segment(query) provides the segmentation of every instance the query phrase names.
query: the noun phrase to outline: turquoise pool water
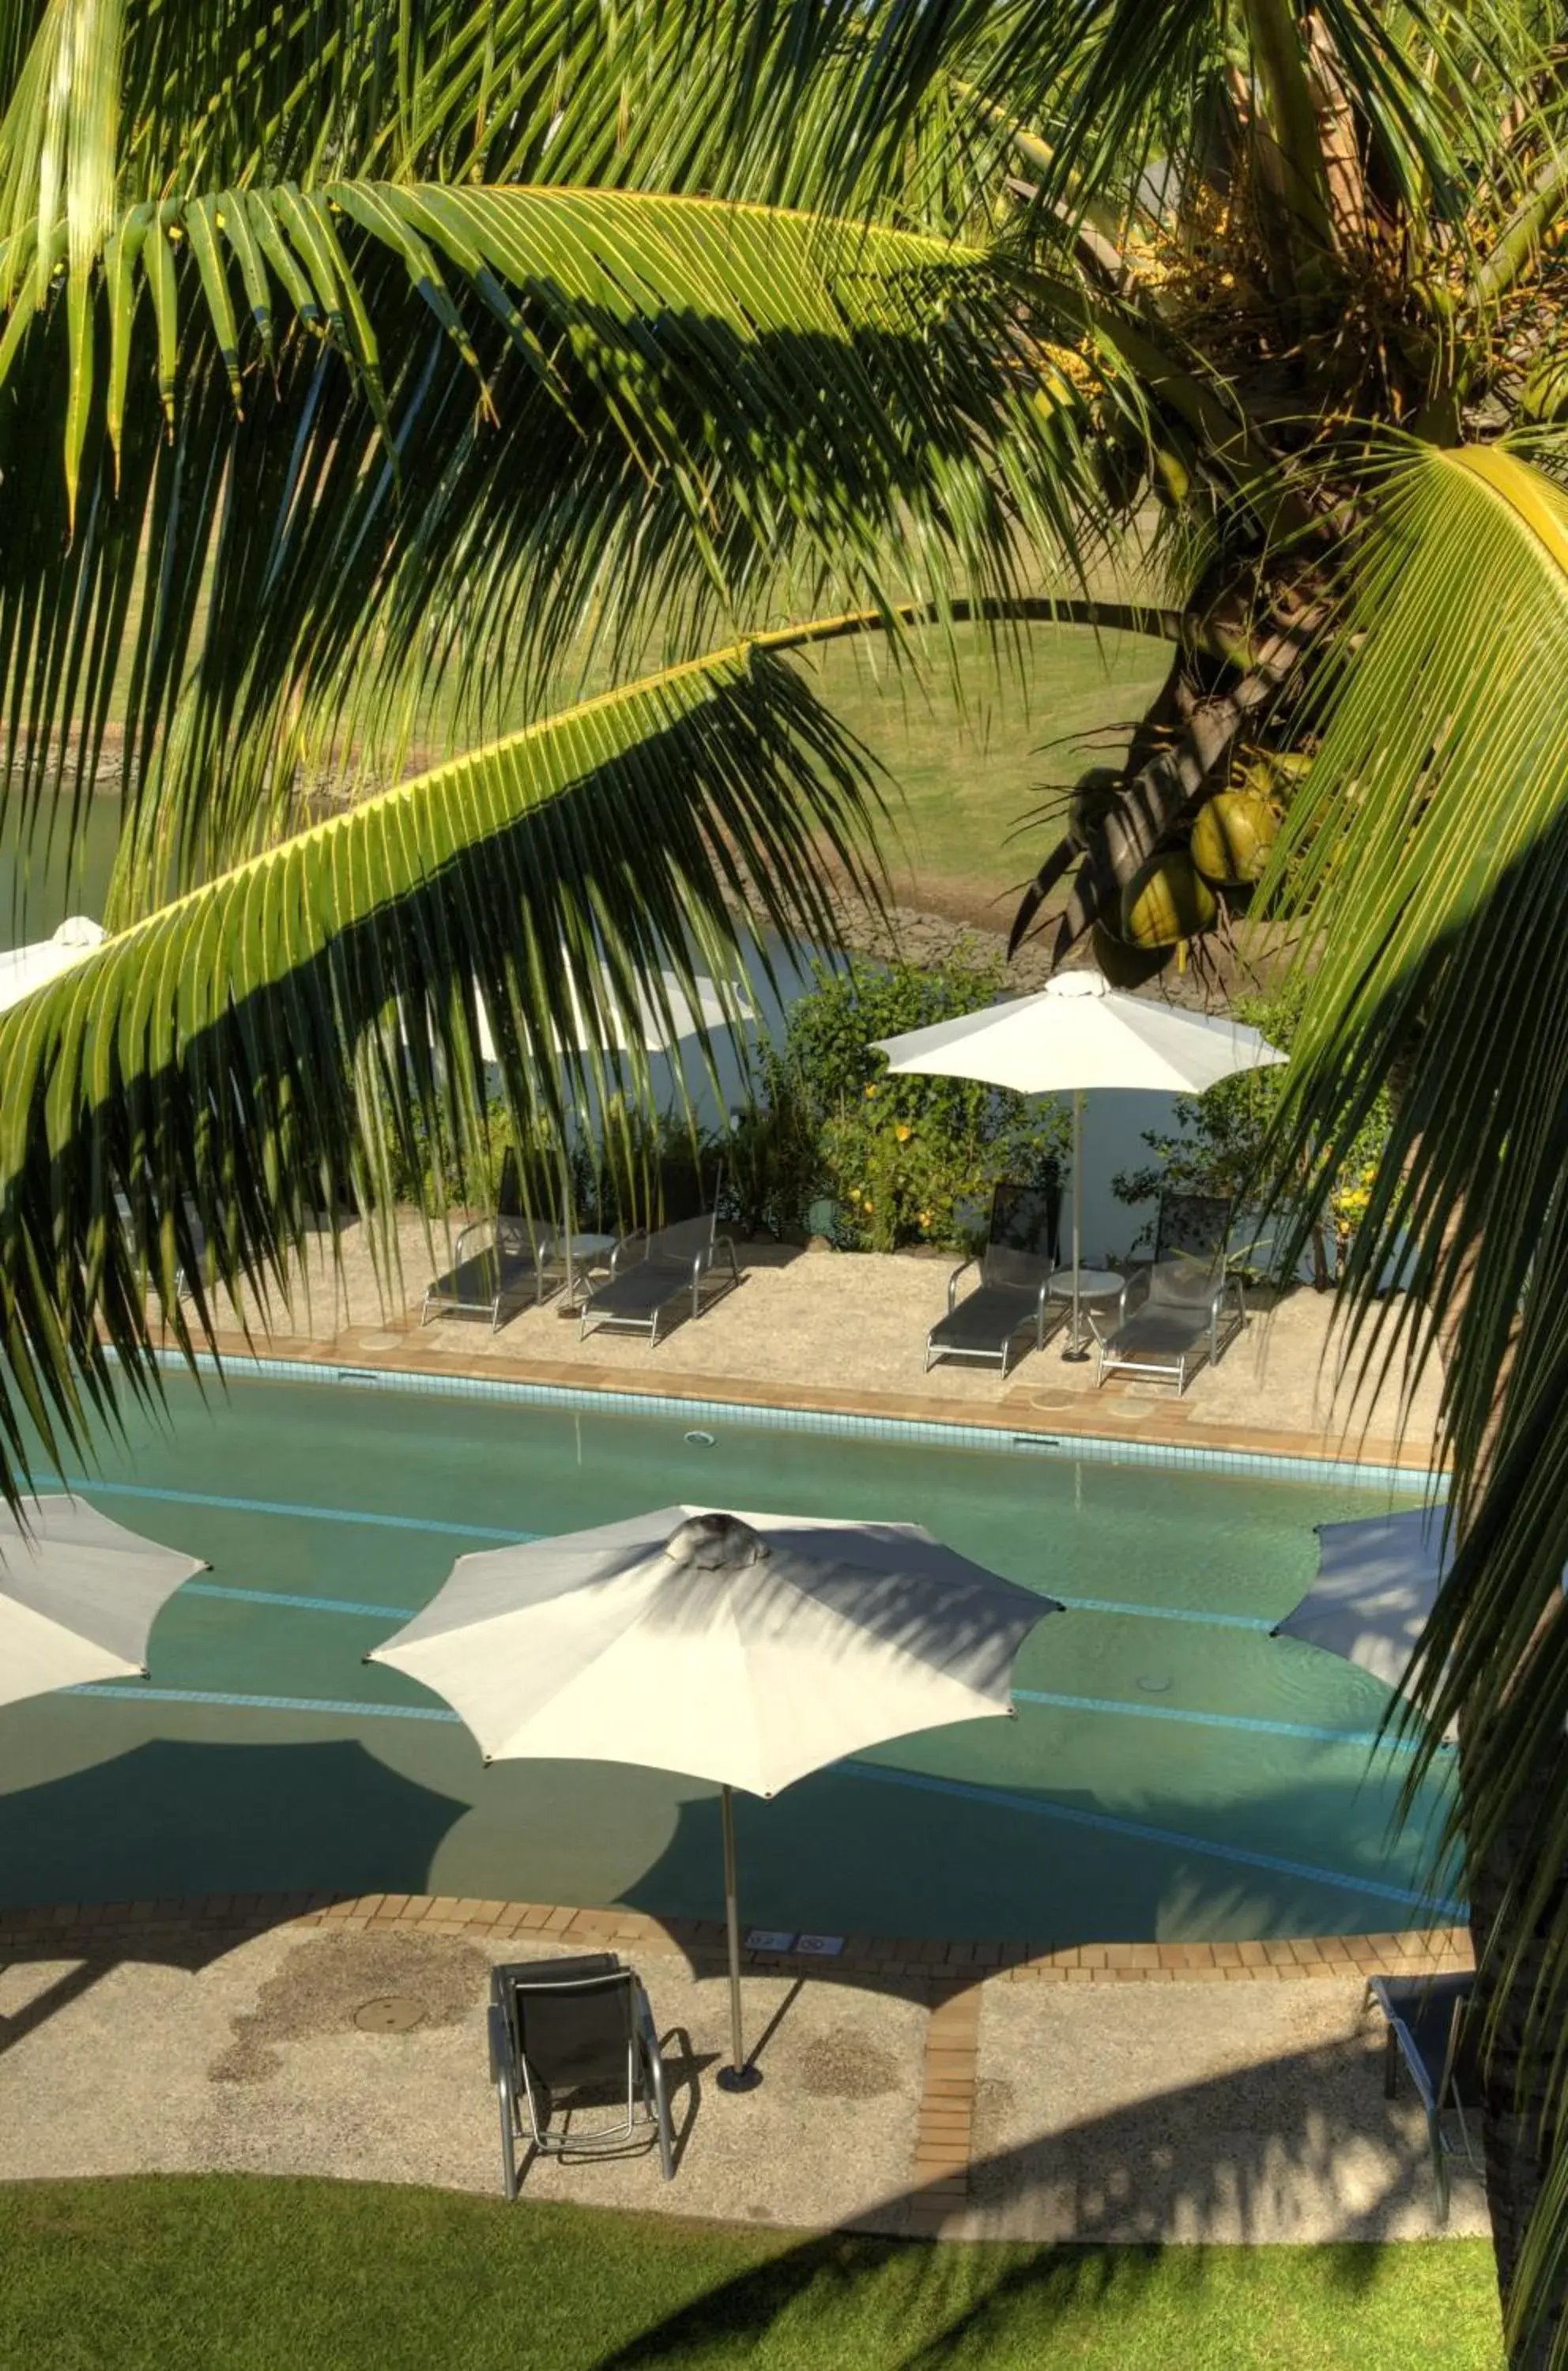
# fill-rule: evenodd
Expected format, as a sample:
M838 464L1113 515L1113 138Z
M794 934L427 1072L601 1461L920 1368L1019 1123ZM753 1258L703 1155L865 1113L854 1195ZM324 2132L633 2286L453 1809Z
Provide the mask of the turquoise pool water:
M1387 1508L1388 1496L1363 1488L830 1437L705 1419L712 1442L686 1438L690 1417L601 1414L322 1383L246 1381L209 1398L175 1378L165 1425L137 1415L82 1483L105 1512L212 1564L170 1603L152 1637L152 1688L54 1695L0 1711L0 1899L14 1904L314 1886L631 1905L669 1914L718 1914L718 1812L713 1789L683 1776L586 1764L482 1764L467 1733L414 1683L361 1659L430 1596L466 1548L604 1521L668 1501L919 1521L970 1556L1073 1605L1027 1643L1018 1671L1019 1716L903 1740L739 1811L747 1922L842 1933L1177 1940L1398 1928L1420 1921L1436 1784L1401 1833L1393 1822L1403 1756L1371 1752L1386 1694L1354 1668L1265 1633L1311 1581L1316 1523Z

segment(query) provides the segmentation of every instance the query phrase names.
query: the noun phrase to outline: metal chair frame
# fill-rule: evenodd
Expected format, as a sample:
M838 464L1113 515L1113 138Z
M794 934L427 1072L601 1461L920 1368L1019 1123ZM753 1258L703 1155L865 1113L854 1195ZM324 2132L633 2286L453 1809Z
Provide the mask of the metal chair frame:
M1447 2225L1450 2210L1449 2160L1461 2156L1472 2171L1480 2166L1457 2081L1474 1979L1469 1975L1419 1981L1372 1976L1367 1982L1363 2008L1376 2001L1387 2021L1384 2076L1385 2098L1396 2099L1401 2064L1410 2076L1425 2112L1439 2221ZM1412 2003L1434 1997L1451 1996L1452 2006L1441 2063L1435 2084L1416 2032L1404 2012ZM1453 2146L1441 2121L1446 2106L1451 2106L1458 2125L1461 2146Z
M971 1268L978 1268L980 1293L989 1290L1016 1299L1020 1315L997 1347L937 1340L945 1321L940 1321L927 1333L924 1371L942 1358L998 1364L1004 1382L1015 1361L1012 1353L1019 1337L1032 1327L1033 1337L1021 1355L1044 1347L1052 1316L1064 1323L1067 1313L1062 1304L1052 1305L1052 1281L1055 1266L1049 1247L1042 1253L1027 1245L1008 1243L1004 1237L1009 1214L1022 1199L1039 1195L1049 1242L1056 1216L1041 1189L1000 1185L995 1188L986 1243L982 1249L951 1271L947 1282L947 1318L951 1320L960 1305L959 1282ZM1043 1269L1038 1283L1017 1283L1004 1274L1009 1259L1027 1257Z
M1092 1307L1087 1313L1098 1351L1096 1388L1116 1371L1175 1383L1178 1397L1183 1394L1192 1373L1205 1357L1212 1366L1249 1321L1241 1279L1224 1272L1233 1204L1228 1197L1178 1195L1161 1197L1153 1259L1129 1275L1114 1305L1114 1316ZM1149 1306L1205 1313L1206 1324L1188 1327L1192 1338L1179 1350L1141 1356L1116 1349L1117 1340L1129 1321ZM1227 1302L1234 1303L1227 1324Z
M582 1301L578 1339L597 1329L647 1333L651 1347L657 1345L662 1323L689 1290L692 1319L741 1283L732 1239L717 1232L721 1177L717 1172L707 1187L698 1171L690 1179L702 1208L670 1220L656 1229L634 1228L616 1243L609 1258L609 1284L644 1266L668 1273L669 1289L647 1313L617 1311L608 1287L597 1287ZM714 1273L721 1254L728 1269L727 1277ZM672 1166L670 1174L686 1180L686 1170ZM604 1296L610 1305L596 1306Z
M548 1290L570 1279L571 1263L554 1222L545 1222L525 1215L512 1213L479 1219L466 1225L455 1238L453 1266L427 1287L421 1308L421 1326L434 1313L488 1315L492 1333L499 1331L510 1313L529 1303L519 1279L532 1274L534 1305L545 1300ZM456 1289L456 1280L467 1260L481 1261L488 1249L494 1256L495 1290L487 1296Z
M674 2145L663 2065L651 2006L642 1982L612 1953L566 1960L502 1964L493 1970L487 2021L491 2077L496 2087L501 2133L504 2194L510 2201L519 2194L518 2145L524 2142L540 2156L590 2160L621 2153L643 2130L658 2142L663 2179L674 2178ZM629 1992L630 2001L626 2070L626 2108L623 2121L581 2136L550 2131L548 2089L533 2075L525 2051L517 2008L518 1993L546 1994L552 1990Z

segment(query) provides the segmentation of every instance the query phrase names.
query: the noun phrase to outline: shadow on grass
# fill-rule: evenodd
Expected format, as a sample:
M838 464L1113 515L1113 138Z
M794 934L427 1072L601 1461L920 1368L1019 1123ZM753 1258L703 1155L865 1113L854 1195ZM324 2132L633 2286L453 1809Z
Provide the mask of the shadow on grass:
M1389 2249L1388 2228L1431 2232L1432 2170L1415 2115L1404 2130L1383 2108L1378 2055L1354 2037L1194 2083L1175 2082L1159 2097L989 2151L971 2167L972 2202L994 2234L940 2247L925 2238L882 2235L925 2195L917 2187L882 2201L860 2220L872 2227L809 2236L746 2267L594 2358L594 2371L643 2371L643 2365L741 2361L782 2331L852 2331L851 2352L820 2358L911 2371L1001 2359L993 2350L1025 2331L1044 2349L1073 2329L1077 2342L1038 2360L1116 2362L1090 2344L1096 2318L1169 2323L1173 2361L1402 2365L1404 2354L1367 2355L1338 2317L1361 2307L1395 2267L1437 2295L1467 2257L1448 2242ZM1198 2309L1217 2314L1230 2347L1253 2319L1284 2309L1293 2341L1319 2317L1344 2349L1286 2354L1284 2324L1274 2342L1260 2321L1255 2352L1189 2353ZM1408 2359L1468 2365L1498 2362L1488 2326L1422 2335L1415 2319ZM1378 2163L1343 2182L1344 2156L1371 2141ZM1147 2329L1128 2364L1169 2359ZM1304 2211L1296 2229L1278 2212L1295 2189ZM1252 2238L1260 2226L1274 2234L1274 2245Z
M1425 2266L1412 2250L1395 2265L1376 2243L1343 2243L1309 2251L1248 2251L1203 2247L933 2249L918 2242L819 2239L721 2288L594 2359L594 2371L641 2371L651 2365L726 2364L778 2354L789 2362L861 2365L873 2371L951 2371L951 2366L1068 2363L1124 2366L1306 2364L1388 2371L1409 2363L1501 2366L1485 2274L1463 2259ZM1367 2311L1391 2277L1398 2290L1366 2328Z

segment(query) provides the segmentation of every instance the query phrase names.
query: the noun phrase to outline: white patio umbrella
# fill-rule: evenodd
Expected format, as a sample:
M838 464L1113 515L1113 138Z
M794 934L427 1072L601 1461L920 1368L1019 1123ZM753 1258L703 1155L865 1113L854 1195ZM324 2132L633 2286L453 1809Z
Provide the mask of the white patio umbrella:
M721 2078L726 2088L748 2088L760 2076L745 2064L741 2012L739 1915L732 1788L768 1797L812 1772L876 1742L951 1722L1009 1714L1012 1669L1025 1636L1058 1605L963 1559L917 1526L726 1513L675 1505L588 1531L461 1557L430 1606L366 1659L401 1670L449 1701L475 1736L486 1758L596 1759L692 1774L721 1785L732 2018L732 2065Z
M1451 1557L1444 1539L1444 1509L1422 1507L1391 1515L1319 1525L1320 1569L1312 1588L1270 1635L1297 1638L1356 1665L1396 1692L1402 1692L1412 1657L1424 1635Z
M27 1504L24 1525L10 1509L0 1509L0 1704L99 1680L146 1676L147 1640L152 1624L167 1600L206 1564L146 1539L110 1521L77 1497L53 1494Z
M1080 1320L1082 1126L1084 1094L1097 1088L1197 1093L1236 1071L1282 1062L1287 1058L1254 1030L1227 1019L1205 1016L1154 1000L1114 990L1101 974L1088 969L1057 974L1043 991L877 1042L894 1075L924 1073L969 1079L1026 1093L1072 1094L1073 1356L1082 1354Z
M664 967L639 981L630 1009L604 975L598 986L599 1022L583 1012L582 1000L573 993L571 1047L586 1050L597 1043L604 1051L668 1052L678 1042L704 1032L721 1031L731 1016L713 980L697 975L690 995L672 969ZM478 1002L480 1058L494 1064L497 1054L483 998ZM732 989L732 1008L741 1020L752 1017L747 999Z
M74 916L63 921L50 939L0 953L0 1012L8 1009L31 991L55 978L104 941L106 933L100 925L86 916Z

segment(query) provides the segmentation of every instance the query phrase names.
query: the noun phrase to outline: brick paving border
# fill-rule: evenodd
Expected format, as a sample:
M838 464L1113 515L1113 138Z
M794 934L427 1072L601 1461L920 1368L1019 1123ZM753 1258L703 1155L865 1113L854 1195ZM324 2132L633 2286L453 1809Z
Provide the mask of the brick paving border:
M962 2212L969 2194L977 2077L981 1986L974 1984L935 1991L928 2024L913 2165L910 2229L914 2237L940 2237L951 2217Z
M0 1957L121 1948L128 1956L292 1924L467 1935L506 1940L543 1939L683 1953L696 1964L722 1963L726 1937L721 1921L655 1917L637 1912L453 1897L376 1893L360 1896L299 1891L237 1893L0 1909ZM1280 1941L1059 1945L1047 1938L979 1942L851 1935L836 1959L788 1952L745 1954L749 1965L819 1975L922 1983L949 1992L987 1980L1055 1983L1274 1981L1352 1976L1363 1971L1415 1975L1469 1968L1473 1964L1468 1927L1442 1927L1366 1935L1310 1937Z

